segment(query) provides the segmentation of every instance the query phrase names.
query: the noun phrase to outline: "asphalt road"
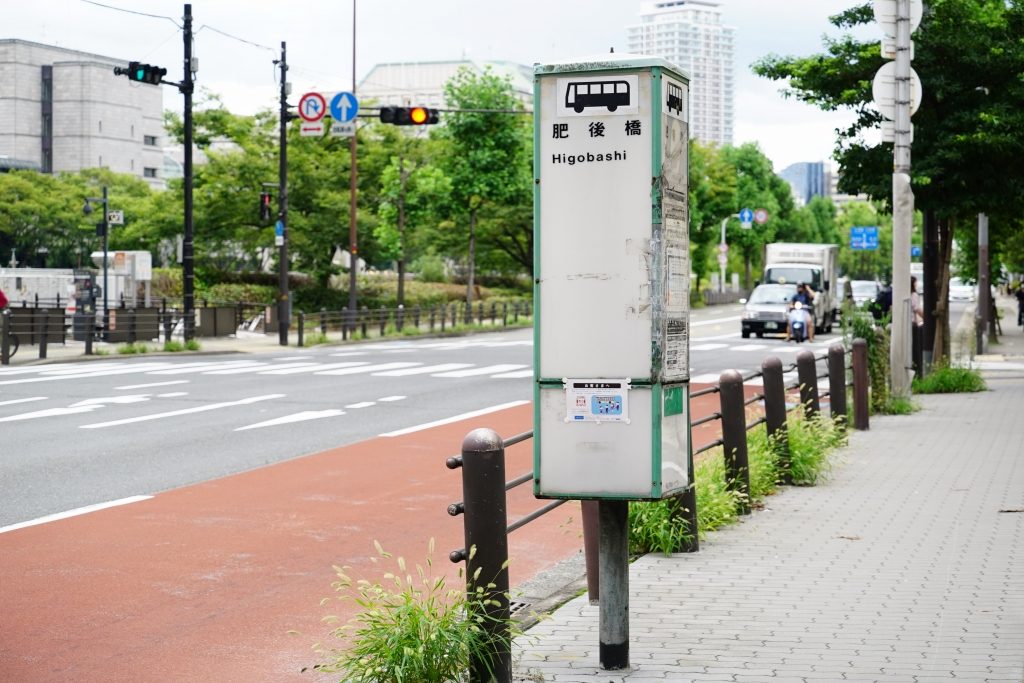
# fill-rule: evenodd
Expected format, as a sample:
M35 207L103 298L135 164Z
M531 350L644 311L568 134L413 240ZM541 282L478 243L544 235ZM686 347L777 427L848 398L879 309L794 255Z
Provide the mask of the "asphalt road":
M527 401L531 399L532 331L526 329L456 338L413 340L217 356L120 359L0 369L0 490L0 528L100 503L170 490L297 457L474 413ZM788 365L802 347L822 352L841 335L817 335L814 345L786 343L782 337L743 340L739 334L741 305L700 308L692 313L691 382L714 383L723 370L755 371L765 357L777 355ZM953 304L954 322L963 313L964 304Z

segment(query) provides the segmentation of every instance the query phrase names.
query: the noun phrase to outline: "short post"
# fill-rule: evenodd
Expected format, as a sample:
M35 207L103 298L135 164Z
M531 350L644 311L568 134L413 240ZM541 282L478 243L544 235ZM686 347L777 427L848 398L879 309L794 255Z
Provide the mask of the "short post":
M439 313L440 323L440 329L441 333L444 333L446 324L447 317L444 305L441 305Z
M768 436L773 442L777 450L784 484L792 484L788 438L785 382L781 360L777 357L768 357L762 363L762 374L765 409L766 431Z
M0 364L5 365L10 365L10 310L2 310L0 313Z
M807 418L814 418L820 411L820 406L818 392L816 361L814 355L811 351L804 350L798 353L797 360L798 380L800 384L800 400Z
M325 339L327 335L327 312L326 308L321 307L319 316L320 318L320 333Z
M466 557L467 595L471 601L482 600L481 608L487 617L482 626L492 637L497 651L477 654L470 663L470 680L476 682L491 682L506 683L511 681L511 644L508 626L509 612L508 596L509 580L507 567L508 553L504 446L501 437L493 430L481 428L468 433L462 443L464 524Z
M494 326L496 319L496 303L491 302L490 311L490 315L491 325Z
M297 347L304 347L304 333L305 321L304 312L300 310L297 315Z
M484 324L484 306L483 302L478 302L478 321L481 326Z
M369 310L368 307L364 305L361 310L361 331L363 339L367 338L368 334L367 328L368 314Z
M457 324L458 304L453 302L451 305L451 326L454 328Z
M853 340L852 357L854 414L854 428L858 430L869 430L869 381L867 355L867 341L862 338L857 338Z
M86 314L84 323L85 325L84 337L85 347L85 355L89 356L93 355L93 338L95 330L95 310L89 310Z
M841 342L830 345L828 352L829 393L831 417L841 429L845 429L847 420L845 350Z
M379 333L382 338L385 334L387 320L388 316L387 311L384 307L381 307L378 312L379 316Z
M342 311L342 321L341 325L342 331L342 341L347 341L351 322L349 319L348 308L343 306ZM354 334L354 324L352 327L352 331Z
M503 301L502 312L503 327L507 327L508 323L508 301L504 302Z
M720 377L720 404L723 447L725 454L727 488L739 494L737 510L740 515L750 514L749 493L749 469L746 430L746 422L742 376L735 370L725 370Z
M39 345L39 359L46 359L47 357L48 334L49 326L49 311L46 309L40 309L42 313L42 327Z
M605 670L621 670L629 667L629 626L628 501L600 500L598 504L600 536L599 579L601 594L599 613L599 657L600 667Z
M518 322L520 308L520 304L518 300L514 302L513 311L513 322L516 323Z
M405 314L404 305L399 305L395 312L395 328L400 334L404 326Z
M169 312L165 312L163 321L165 337L165 343L170 342L172 338L173 326L173 315Z
M413 317L414 315L414 327L419 331L421 320L421 307L418 305L414 307Z
M136 341L137 326L136 328L136 313L135 309L129 309L125 312L128 319L128 340L130 344L134 344Z

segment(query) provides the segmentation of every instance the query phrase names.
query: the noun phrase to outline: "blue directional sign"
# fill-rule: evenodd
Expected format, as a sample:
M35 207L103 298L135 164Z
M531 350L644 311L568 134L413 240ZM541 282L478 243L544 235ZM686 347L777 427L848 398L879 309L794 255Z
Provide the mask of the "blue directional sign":
M877 250L879 246L878 226L851 226L850 231L850 246L851 250Z
M741 223L748 224L753 222L754 218L754 213L752 209L748 208L742 208L739 213L738 216Z
M330 112L333 120L340 123L346 123L354 120L358 114L359 108L358 100L351 92L338 92L332 99L330 103Z
M911 257L914 258L920 257L922 254L922 250L920 246L916 245L912 245L911 250Z
M282 221L278 220L275 224L275 236L284 236L284 225Z

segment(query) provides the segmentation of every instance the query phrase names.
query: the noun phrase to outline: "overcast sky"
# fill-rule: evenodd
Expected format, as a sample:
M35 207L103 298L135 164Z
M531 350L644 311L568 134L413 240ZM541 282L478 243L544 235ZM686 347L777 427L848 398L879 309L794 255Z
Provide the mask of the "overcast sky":
M565 60L607 52L610 47L625 53L625 26L639 22L640 0L506 0L500 3L493 0L357 0L356 61L358 79L380 62L468 59L513 61L528 64ZM230 110L248 114L262 108L276 108L276 75L272 62L278 55L281 41L287 41L293 92L349 90L352 84L352 0L193 0L195 55L200 59L197 86L221 96ZM832 155L836 127L845 127L852 118L849 114L822 112L811 106L782 98L779 84L753 76L748 65L766 54L806 55L822 51L822 35L839 36L826 18L856 4L858 0L720 0L725 23L737 29L735 144L754 140L773 161L777 171L794 162L824 160ZM180 31L170 20L125 13L80 0L3 0L0 38L18 38L168 67L168 79L182 79L182 39ZM184 3L167 0L96 0L99 4L168 17L180 26ZM164 87L165 108L181 109L181 97L173 87Z

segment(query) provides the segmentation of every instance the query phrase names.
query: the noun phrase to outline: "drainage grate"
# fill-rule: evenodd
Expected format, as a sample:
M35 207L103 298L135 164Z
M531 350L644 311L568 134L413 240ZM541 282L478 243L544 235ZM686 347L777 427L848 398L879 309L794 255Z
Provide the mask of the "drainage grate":
M510 600L509 604L510 616L515 616L530 606L531 603L512 600Z

